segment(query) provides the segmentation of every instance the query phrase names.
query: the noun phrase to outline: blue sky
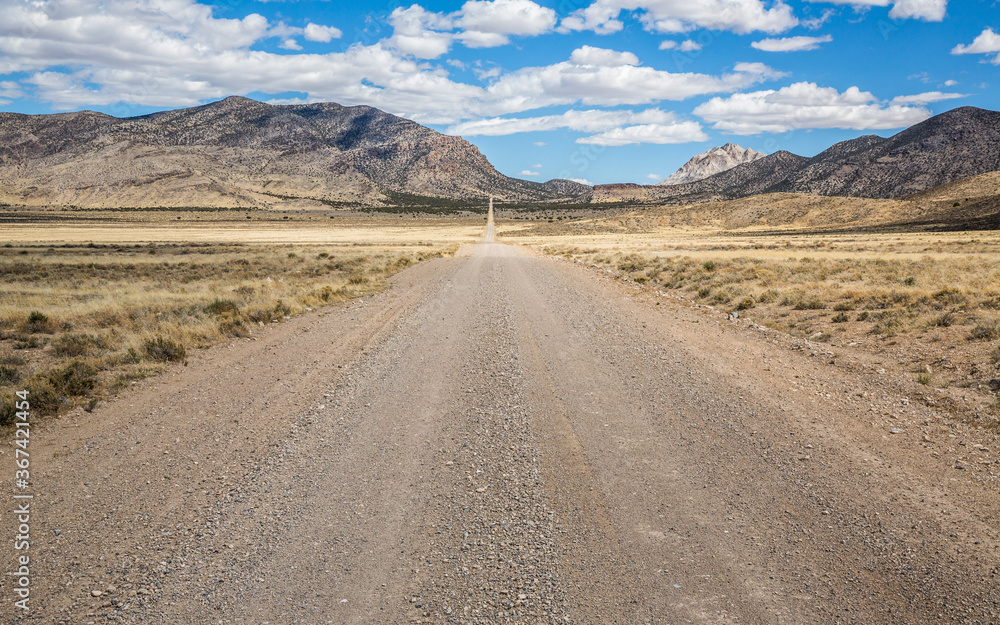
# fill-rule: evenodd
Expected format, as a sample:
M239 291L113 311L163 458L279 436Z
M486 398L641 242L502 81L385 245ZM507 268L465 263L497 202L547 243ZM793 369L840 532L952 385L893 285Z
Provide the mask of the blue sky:
M505 174L535 180L571 178L589 182L655 182L673 172L692 155L729 141L767 153L785 149L809 157L838 141L872 133L886 136L938 113L964 105L1000 110L1000 3L996 0L820 0L777 2L765 0L499 0L349 3L314 0L0 0L0 111L43 113L90 109L121 117L204 103L235 94L275 103L326 101L374 106L471 140Z

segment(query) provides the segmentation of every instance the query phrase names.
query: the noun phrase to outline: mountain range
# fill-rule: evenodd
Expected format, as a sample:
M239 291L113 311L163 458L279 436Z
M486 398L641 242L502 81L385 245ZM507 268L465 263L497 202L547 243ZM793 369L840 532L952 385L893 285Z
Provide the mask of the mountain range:
M1000 170L1000 113L966 106L940 114L887 138L869 135L841 142L809 159L783 150L766 156L730 143L694 157L661 185L620 184L589 186L565 179L539 183L508 177L497 171L476 147L460 137L444 135L412 121L366 106L345 107L334 103L271 105L238 96L210 104L126 119L89 111L48 115L0 114L0 205L24 206L133 207L218 207L247 208L408 205L446 201L481 201L492 195L500 201L586 203L631 202L676 204L742 198L765 193L798 193L869 198L899 198L976 175Z
M930 118L888 138L868 135L839 143L809 159L783 150L696 181L675 185L599 185L594 188L594 200L604 202L622 200L684 202L740 198L765 193L790 192L820 195L871 198L899 198L957 180L1000 169L1000 112L970 107L961 107Z
M483 200L492 195L507 201L551 201L588 194L591 187L563 179L541 184L508 177L498 172L475 146L459 137L447 136L409 120L366 106L347 107L332 103L274 106L238 96L207 105L123 119L89 111L49 115L0 114L0 202L16 205L71 205L85 207L268 207L293 201L305 206L344 203L372 205L419 201L433 197Z

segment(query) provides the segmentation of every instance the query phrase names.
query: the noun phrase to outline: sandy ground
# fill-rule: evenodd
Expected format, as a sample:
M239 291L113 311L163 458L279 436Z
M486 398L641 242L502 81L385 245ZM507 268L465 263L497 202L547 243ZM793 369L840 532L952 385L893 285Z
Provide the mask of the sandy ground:
M450 258L425 262L399 273L383 293L263 330L252 338L209 350L97 408L38 425L33 431L32 608L24 622L317 624L328 623L995 623L1000 614L996 433L965 428L910 399L908 382L866 368L829 363L838 359L775 335L738 327L575 265L486 240ZM0 617L18 622L8 575L2 577ZM13 467L13 450L5 446L0 466ZM4 562L12 562L12 541L0 546Z

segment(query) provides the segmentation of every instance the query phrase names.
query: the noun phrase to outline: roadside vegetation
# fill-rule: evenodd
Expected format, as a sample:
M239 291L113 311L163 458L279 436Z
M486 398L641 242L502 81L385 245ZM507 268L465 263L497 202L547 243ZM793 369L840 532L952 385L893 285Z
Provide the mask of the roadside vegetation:
M322 306L369 293L382 287L387 277L418 261L454 252L454 247L407 246L359 247L347 245L255 245L211 243L162 245L133 244L38 246L4 246L0 257L0 425L11 422L13 391L27 388L34 415L52 414L77 405L91 410L101 398L164 369L170 362L185 362L193 351L222 341L251 335L255 329Z
M709 306L756 324L828 345L862 347L909 371L916 381L929 387L977 390L993 397L993 410L1000 410L1000 280L1000 237L993 233L826 235L692 235L648 233L632 237L619 234L596 237L565 237L580 240L582 244L545 245L546 239L525 237L545 253L584 263L674 296L693 305Z

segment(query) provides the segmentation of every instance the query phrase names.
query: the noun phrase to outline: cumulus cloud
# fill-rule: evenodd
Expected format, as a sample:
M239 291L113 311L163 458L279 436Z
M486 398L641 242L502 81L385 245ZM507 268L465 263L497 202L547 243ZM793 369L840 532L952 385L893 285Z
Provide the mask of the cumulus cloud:
M668 50L676 48L679 44L673 40L665 40L660 43L658 49L661 50Z
M637 56L630 52L620 52L613 50L594 47L585 45L571 53L570 62L579 65L593 65L609 67L613 67L625 65L639 65L639 60Z
M927 119L931 114L928 109L894 102L881 103L870 92L862 92L856 86L839 93L835 88L820 87L814 83L800 82L780 89L735 94L726 98L716 97L696 107L694 113L712 124L714 128L736 134L757 134L765 132L784 132L797 129L837 128L859 130L870 130L906 127Z
M492 47L508 43L510 36L537 36L550 31L556 26L556 12L552 9L541 6L530 0L468 0L455 16L455 25L461 31L457 36L467 47Z
M20 85L14 81L0 81L0 97L7 98L17 98L24 97L25 93Z
M685 121L669 124L647 124L615 128L592 136L576 139L576 143L610 146L619 146L644 143L657 144L673 144L705 141L709 138L702 130L699 123L692 121Z
M25 97L26 94L19 83L12 81L0 81L0 105L10 104L13 100Z
M1000 65L1000 35L993 31L992 28L986 27L981 34L977 36L971 44L967 45L960 44L956 46L951 50L951 54L955 55L972 54L994 54L990 62L995 65Z
M823 43L827 43L832 41L832 36L825 35L820 37L798 36L783 38L770 38L759 41L752 42L751 46L756 49L769 52L786 52L815 50Z
M298 51L302 50L302 46L293 38L289 38L284 40L279 47L287 50Z
M948 93L936 91L906 96L898 96L892 99L892 104L909 105L925 105L931 103L953 99L967 97L967 94L953 93Z
M856 8L880 7L892 6L888 16L895 19L919 19L927 21L942 21L945 16L948 0L806 0L810 2L817 2L852 5Z
M453 27L453 21L442 14L431 12L416 4L406 8L397 8L390 14L389 21L394 33L388 40L388 45L404 54L409 54L422 59L436 58L448 52L455 37L450 31Z
M467 136L488 135L493 136L564 129L595 134L577 139L578 143L614 146L638 143L682 143L707 140L707 136L697 122L678 119L675 114L654 108L641 111L617 110L570 110L559 115L540 116L520 118L505 117L477 120L454 125L447 129L448 134Z
M703 46L699 43L692 40L686 40L680 44L678 49L683 52L688 52L700 50Z
M646 178L655 181L660 180L664 177L663 176L653 173L649 173L651 174L647 174Z
M677 119L673 113L654 108L641 111L619 110L569 110L561 114L520 118L508 117L498 117L469 121L453 125L446 130L448 134L467 136L496 136L561 129L588 132L598 132L629 124L659 123L664 124L671 123Z
M897 0L890 11L889 16L896 19L902 19L911 18L937 22L943 21L946 11L948 0Z
M526 169L519 172L519 175L524 176L529 176L533 177L540 176L540 172L534 171L528 170L530 169Z
M538 14L526 0L472 4L468 15L430 13L417 5L392 12L393 36L371 45L354 44L343 51L322 54L286 53L256 49L265 40L294 51L301 41L336 37L339 31L330 26L309 25L300 29L250 14L237 20L215 18L212 8L192 0L75 0L51 6L28 2L0 3L0 53L6 72L22 72L28 77L5 83L0 98L10 100L19 88L60 110L125 103L111 112L117 115L135 114L129 105L157 106L192 106L213 99L267 89L271 93L296 92L305 94L301 101L335 101L346 105L367 104L423 123L452 124L465 120L515 115L549 106L634 106L744 90L782 74L761 63L740 63L722 75L670 72L644 66L633 53L589 46L576 49L566 61L504 73L499 67L479 69L482 83L463 83L449 78L449 67L420 61L444 54L464 27L525 33L551 23L539 20L517 27L498 19L492 27L483 23L488 10L524 10L529 17ZM650 136L663 139L676 130L671 121L639 119L586 131L598 134L625 126L660 125L672 128L650 128Z
M551 31L556 25L556 14L554 10L539 5L531 0L469 0L457 11L450 13L431 12L416 4L406 8L396 8L389 17L394 33L389 40L391 45L401 52L421 58L436 58L447 52L454 41L459 41L468 48L486 48L508 44L511 36L536 36Z
M152 106L192 106L207 100L266 88L273 92L294 91L307 93L309 98L352 104L369 104L428 123L449 122L469 115L469 102L479 102L484 95L482 88L451 81L442 70L424 67L381 44L351 47L344 52L325 54L278 54L250 49L251 45L271 36L271 30L289 31L271 25L262 16L252 15L239 19L216 19L210 7L187 0L82 0L49 6L38 3L0 3L0 53L7 71L28 73L20 84L33 86L34 95L60 109L127 103ZM127 105L115 114L132 114Z
M599 33L617 32L624 26L618 18L622 11L639 11L645 28L653 32L674 33L686 32L699 28L730 31L742 34L757 31L777 33L786 31L799 23L789 6L779 1L767 5L761 0L702 0L698 2L687 0L597 0L590 5L574 12L562 20L561 27L567 30L592 30Z
M303 34L306 40L310 41L327 43L333 39L338 39L342 37L342 31L336 27L324 26L311 23L304 28Z
M737 63L732 72L720 76L692 73L674 73L652 68L627 64L614 66L576 63L572 60L541 67L528 67L504 75L490 85L487 91L493 102L493 107L504 113L556 105L571 105L577 103L606 106L647 104L660 100L683 100L694 96L735 91L783 75L762 63ZM593 60L597 58L615 59L617 63L630 58L622 55L615 56L609 51L595 52L596 48L588 52L577 54L577 59Z

